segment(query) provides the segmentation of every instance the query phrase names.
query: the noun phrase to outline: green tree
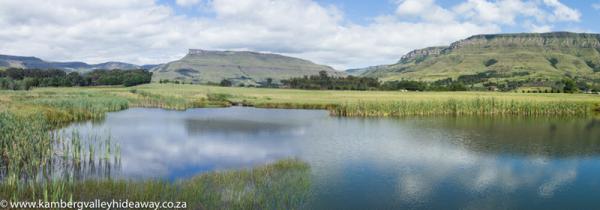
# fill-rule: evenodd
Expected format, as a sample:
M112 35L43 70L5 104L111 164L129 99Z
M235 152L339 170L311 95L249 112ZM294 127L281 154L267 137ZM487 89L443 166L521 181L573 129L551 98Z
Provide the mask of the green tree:
M562 81L564 85L563 90L564 93L573 93L578 91L577 85L576 85L575 81L574 81L570 79L565 79Z
M558 59L553 57L553 58L548 59L548 60L550 63L554 68L557 68L557 64L559 63Z
M273 79L271 78L266 78L266 86L268 87L272 87L273 86L272 82L273 84Z
M224 79L220 82L220 86L229 87L231 87L233 85L231 81L227 79Z

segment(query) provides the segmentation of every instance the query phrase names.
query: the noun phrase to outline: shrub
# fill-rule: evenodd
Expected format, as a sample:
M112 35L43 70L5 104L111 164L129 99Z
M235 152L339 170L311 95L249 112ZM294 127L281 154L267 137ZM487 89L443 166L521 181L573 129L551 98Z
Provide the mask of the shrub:
M558 59L553 57L553 58L548 59L548 60L552 67L553 66L555 68L557 68L557 64L559 63Z
M491 66L497 63L498 61L495 59L490 59L488 60L483 64L487 67Z

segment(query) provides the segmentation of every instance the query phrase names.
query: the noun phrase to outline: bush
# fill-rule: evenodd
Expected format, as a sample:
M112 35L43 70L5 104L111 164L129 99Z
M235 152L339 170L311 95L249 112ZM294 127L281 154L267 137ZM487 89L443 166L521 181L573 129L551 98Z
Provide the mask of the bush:
M557 58L552 58L548 59L548 60L553 67L556 68L557 68L557 65L559 62Z
M220 83L219 85L222 86L226 87L230 87L234 84L232 82L226 79L223 79Z
M495 59L490 59L488 60L483 64L487 67L491 66L497 63L498 61Z
M564 83L563 92L566 93L574 93L578 91L577 85L576 84L573 80L569 79L564 79L562 82Z

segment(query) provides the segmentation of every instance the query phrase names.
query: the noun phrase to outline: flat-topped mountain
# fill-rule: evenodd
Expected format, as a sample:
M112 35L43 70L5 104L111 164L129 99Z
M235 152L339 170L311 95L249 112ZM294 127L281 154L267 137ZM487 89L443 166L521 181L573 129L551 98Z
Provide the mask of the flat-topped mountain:
M453 43L449 46L424 48L407 53L395 64L378 66L365 68L364 72L359 75L380 78L384 80L394 80L405 79L431 81L448 78L456 78L462 75L472 75L489 72L502 78L515 80L531 78L551 79L558 79L566 76L591 79L600 79L600 34L575 33L563 32L554 32L552 33L531 33L509 34L477 35Z
M328 66L320 65L314 63L310 61L276 54L262 53L246 51L211 51L194 49L190 49L188 54L182 59L164 64L152 69L153 75L153 80L161 80L165 79L196 83L218 83L225 79L232 81L235 84L256 84L264 82L269 78L276 82L294 77L301 77L307 75L318 75L320 71L325 71L332 75L343 75L343 73L339 72Z
M96 69L121 69L125 70L134 69L140 69L146 67L154 67L157 65L150 65L138 66L138 65L120 62L108 62L97 64L89 64L82 62L60 62L46 61L36 57L26 56L0 55L0 68L16 68L39 69L59 69L69 71L88 71Z

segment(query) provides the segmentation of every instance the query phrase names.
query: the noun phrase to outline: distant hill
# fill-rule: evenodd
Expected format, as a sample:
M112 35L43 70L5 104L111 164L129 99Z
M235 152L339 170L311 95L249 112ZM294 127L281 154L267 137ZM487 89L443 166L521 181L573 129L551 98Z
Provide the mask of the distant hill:
M0 68L18 68L41 69L59 69L69 71L88 71L96 69L121 69L125 70L132 69L138 69L145 68L149 69L154 67L158 65L150 65L138 66L138 65L120 62L108 62L97 64L89 64L82 62L58 62L46 61L36 57L17 56L9 55L0 55Z
M478 35L453 43L449 46L431 47L412 51L405 55L395 64L377 66L354 70L356 72L362 72L360 76L376 77L385 81L407 79L414 80L431 81L448 78L456 78L462 75L494 75L501 80L545 79L554 80L566 77L585 79L600 79L600 34L595 34L560 32L551 33L532 33L510 34Z
M307 75L316 75L321 71L325 71L332 75L344 75L344 73L336 71L330 67L316 64L306 60L274 54L263 53L244 51L215 51L197 50L191 49L187 55L181 59L176 61L170 62L152 69L154 81L165 79L196 83L218 83L224 79L228 79L235 84L257 84L266 81L269 77L275 82L285 79Z
M146 64L139 67L143 68L141 69L145 69L150 70L154 68L159 66L160 65L162 64Z
M374 67L360 68L352 69L348 69L344 71L347 75L355 76L359 76L368 71L375 70L373 69L377 68L375 65Z

